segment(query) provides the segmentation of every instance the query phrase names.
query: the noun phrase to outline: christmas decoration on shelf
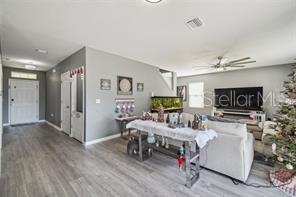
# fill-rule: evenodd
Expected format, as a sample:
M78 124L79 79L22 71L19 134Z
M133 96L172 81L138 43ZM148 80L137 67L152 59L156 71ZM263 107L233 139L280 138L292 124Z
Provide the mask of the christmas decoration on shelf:
M288 76L291 77L290 81L284 81L284 91L282 91L284 96L284 100L280 103L280 107L278 113L275 117L275 121L277 122L277 126L276 130L278 131L277 135L269 135L271 140L273 141L272 149L274 156L274 160L277 165L281 167L286 169L286 171L291 171L289 173L282 171L276 173L281 174L285 173L285 178L287 174L290 175L290 179L295 176L296 172L296 64L292 68L293 72Z

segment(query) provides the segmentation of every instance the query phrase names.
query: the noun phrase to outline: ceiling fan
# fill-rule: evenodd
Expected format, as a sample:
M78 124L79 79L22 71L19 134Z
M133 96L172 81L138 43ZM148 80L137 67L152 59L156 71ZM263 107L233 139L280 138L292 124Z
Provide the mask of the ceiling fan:
M197 66L193 68L201 69L205 69L205 68L221 70L227 70L227 68L232 67L236 68L245 67L244 63L245 64L255 63L257 61L253 60L249 61L246 61L252 59L249 57L247 57L235 60L229 61L227 60L229 59L222 57L224 56L220 56L216 59L218 59L218 62L215 64L209 64L212 66Z

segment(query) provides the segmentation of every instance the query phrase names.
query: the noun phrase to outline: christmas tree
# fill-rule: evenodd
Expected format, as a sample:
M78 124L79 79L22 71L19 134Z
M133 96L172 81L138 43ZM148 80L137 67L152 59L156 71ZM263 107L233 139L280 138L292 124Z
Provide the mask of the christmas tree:
M275 156L275 161L279 165L295 172L296 166L296 64L292 68L292 73L288 76L291 78L290 81L284 81L284 91L282 91L284 98L280 103L280 105L278 113L275 117L276 123L277 121L277 126L278 134L274 136L271 136L271 138L274 143L272 148Z

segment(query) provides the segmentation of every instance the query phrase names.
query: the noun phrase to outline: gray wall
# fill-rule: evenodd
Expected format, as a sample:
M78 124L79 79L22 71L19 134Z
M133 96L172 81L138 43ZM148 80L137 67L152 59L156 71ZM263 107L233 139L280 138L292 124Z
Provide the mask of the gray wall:
M40 120L44 120L45 119L45 115L46 95L46 87L45 72L40 71L36 71L21 69L7 67L3 67L3 124L8 123L9 120L8 115L8 106L9 102L8 99L9 93L8 95L9 90L8 85L9 87L9 79L11 75L11 71L25 72L30 73L36 73L37 75L37 79L39 82L39 118Z
M177 85L187 85L192 82L204 82L205 91L209 92L213 92L215 88L227 88L244 87L248 87L263 86L263 92L264 96L265 96L272 92L276 95L277 100L283 85L283 81L288 80L288 75L291 71L291 65L279 65L277 66L262 67L260 68L248 69L211 74L199 75L187 77L181 77L177 79ZM193 113L196 112L210 114L212 110L213 106L202 108L188 108L188 101L184 104L185 108L184 111ZM267 109L267 116L270 117L277 111L277 107L271 105L271 99L268 99L266 103ZM212 97L211 93L206 93L206 96Z
M89 48L86 48L86 74L85 78L86 86L86 126L86 141L94 140L114 134L119 133L119 129L114 119L118 115L114 112L115 106L115 97L125 97L123 96L117 95L117 76L119 75L133 77L133 94L131 97L135 97L136 110L135 114L139 116L142 112L150 109L150 102L151 92L154 92L154 96L168 96L175 95L176 90L170 90L167 84L159 73L158 68L136 61L100 51ZM100 90L100 78L111 79L111 90ZM144 82L144 92L137 92L136 87L137 82ZM95 101L96 99L100 99L101 103L96 105Z
M81 66L85 66L85 48L82 48L55 66L55 67L48 71L46 72L47 92L46 90L47 95L46 110L46 120L60 127L61 113L61 74L73 69Z

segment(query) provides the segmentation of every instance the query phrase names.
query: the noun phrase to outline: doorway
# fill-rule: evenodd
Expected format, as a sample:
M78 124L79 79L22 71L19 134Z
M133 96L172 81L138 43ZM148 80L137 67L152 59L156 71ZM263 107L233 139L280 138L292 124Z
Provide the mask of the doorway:
M38 122L39 120L39 82L35 80L9 79L9 121L11 125L30 123Z
M71 82L70 73L68 72L61 74L61 128L66 134L71 135Z
M71 82L71 109L72 113L71 118L72 125L71 123L71 136L81 142L85 141L84 140L84 78L82 74L77 74L72 77Z
M70 72L66 72L61 75L61 128L65 133L81 142L85 141L84 140L84 114L83 110L84 106L84 80L83 75L79 74L75 74L70 77Z

